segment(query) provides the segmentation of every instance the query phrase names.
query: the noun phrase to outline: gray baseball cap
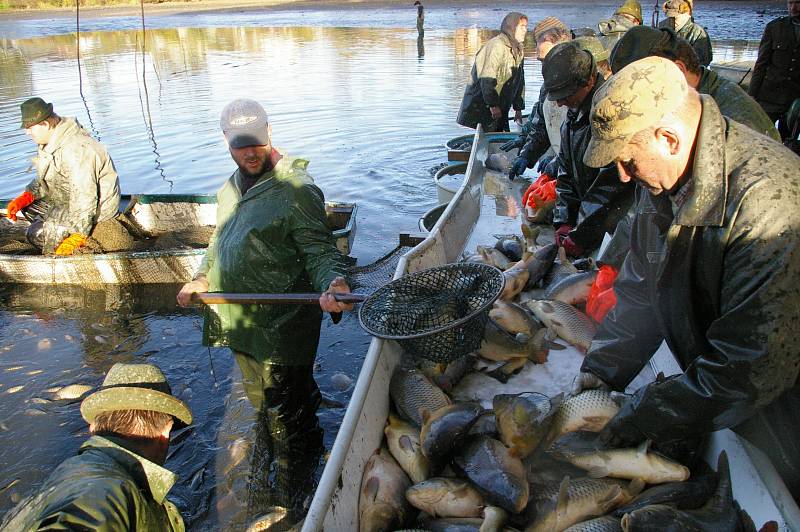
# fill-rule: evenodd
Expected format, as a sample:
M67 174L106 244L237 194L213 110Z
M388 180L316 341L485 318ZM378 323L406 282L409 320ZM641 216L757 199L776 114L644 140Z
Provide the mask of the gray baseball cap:
M573 41L556 45L545 58L542 65L542 74L544 81L544 87L547 92L547 99L553 101L569 97L583 87L590 78L592 73L596 68L594 60L590 53L582 49Z
M268 117L266 112L262 106L254 100L248 99L237 99L226 105L221 114L220 125L229 145L234 148L241 148L249 146L259 146L269 144Z

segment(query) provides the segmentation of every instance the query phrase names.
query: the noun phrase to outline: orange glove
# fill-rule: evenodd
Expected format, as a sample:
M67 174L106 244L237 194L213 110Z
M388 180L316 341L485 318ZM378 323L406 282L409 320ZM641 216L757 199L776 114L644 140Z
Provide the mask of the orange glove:
M548 174L542 173L528 188L524 194L522 200L523 205L529 206L536 209L537 203L534 198L534 195L544 186L549 184L550 182L555 183L556 181L550 176ZM537 202L541 204L544 202Z
M85 245L87 241L87 237L77 233L73 233L63 240L55 251L55 255L73 255L74 250Z
M532 202L539 205L543 205L549 201L554 201L556 198L556 188L557 180L552 180L541 185L538 189L533 191L531 195L532 197Z
M7 218L13 221L17 221L17 213L22 209L30 205L35 199L32 193L26 190L16 198L10 201L7 205Z
M608 312L616 305L617 299L613 289L613 284L618 272L611 265L602 265L596 279L590 290L587 300L586 307L586 312L595 322L600 323Z

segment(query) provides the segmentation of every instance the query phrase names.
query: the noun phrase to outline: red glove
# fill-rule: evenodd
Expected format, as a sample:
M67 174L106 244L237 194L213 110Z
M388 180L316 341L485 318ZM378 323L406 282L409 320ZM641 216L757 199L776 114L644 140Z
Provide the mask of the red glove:
M595 322L600 323L608 312L616 305L617 299L613 289L613 284L618 272L611 265L604 265L600 267L598 275L590 290L587 300L586 307L586 312Z
M539 205L543 205L548 202L556 200L556 187L557 181L553 180L545 183L532 192L533 202Z
M574 242L570 236L567 236L561 240L561 245L565 250L566 254L573 257L579 257L583 255L583 247Z
M573 227L567 224L562 224L556 229L554 237L555 237L555 243L558 247L562 246L562 242L568 235L572 231Z
M30 205L35 199L32 193L26 190L16 198L10 201L7 205L7 218L13 221L17 221L17 213L22 209Z
M529 206L532 208L536 208L544 203L544 201L538 201L534 198L540 194L543 187L548 186L551 182L554 191L556 180L547 174L542 173L529 187L524 194L522 200L523 206Z

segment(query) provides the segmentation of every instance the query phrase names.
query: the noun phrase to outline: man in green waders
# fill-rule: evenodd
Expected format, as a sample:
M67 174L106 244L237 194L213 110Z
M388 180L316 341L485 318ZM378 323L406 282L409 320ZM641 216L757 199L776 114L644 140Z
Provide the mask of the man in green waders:
M308 161L286 155L271 146L271 129L264 108L255 100L241 99L229 103L221 114L221 127L237 169L217 193L217 225L195 279L183 286L176 299L181 306L190 305L193 292L276 293L324 291L317 305L213 305L205 308L204 341L206 345L231 347L242 373L245 392L258 413L255 444L251 464L251 487L247 512L254 518L272 505L288 508L290 518L302 515L314 487L314 474L324 447L316 411L322 399L312 373L320 332L322 312L338 313L353 307L337 302L331 293L348 293L343 258L336 246L326 219L323 194L306 171Z
M176 507L165 497L178 478L162 466L166 460L171 429L179 424L192 424L192 414L184 402L172 396L169 384L159 368L150 364L132 364L116 363L109 371L100 389L83 400L80 409L92 435L80 448L77 455L59 465L36 493L22 502L8 514L0 529L11 531L49 530L136 531L184 531L184 523Z

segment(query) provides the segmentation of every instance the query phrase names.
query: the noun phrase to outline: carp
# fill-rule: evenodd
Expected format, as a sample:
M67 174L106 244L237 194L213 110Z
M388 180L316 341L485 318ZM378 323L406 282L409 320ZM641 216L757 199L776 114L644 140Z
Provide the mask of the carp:
M718 474L712 471L698 476L694 476L691 481L665 483L646 489L630 502L614 511L613 515L620 518L626 513L630 513L638 509L655 504L666 504L682 510L699 508L709 499L718 483Z
M406 497L413 506L434 517L481 517L485 503L481 494L465 480L461 479L435 477L409 487L406 491Z
M526 476L525 468L520 459L510 454L508 449L499 441L486 436L472 437L461 449L455 459L454 464L457 469L472 482L492 505L498 506L513 514L521 512L527 504L529 496L529 486Z
M407 370L398 367L392 375L389 392L399 414L419 428L422 424L422 410L433 412L452 403L449 397L428 378L422 373L416 370Z
M89 385L79 384L72 384L56 389L53 394L53 398L56 400L76 400L82 398L87 393L93 389L93 387Z
M502 270L504 270L511 266L512 262L501 252L494 248L483 246L477 246L477 252L482 255L486 262Z
M532 337L541 326L529 310L515 303L500 300L496 300L489 312L489 317L493 320L504 330L510 334L515 335L521 333Z
M568 304L561 301L545 300L529 300L525 304L545 326L554 331L563 339L576 347L584 353L588 350L596 333L596 327L593 321L585 314Z
M517 235L496 235L498 239L494 247L512 261L520 261L525 251L525 244L522 238Z
M528 282L530 274L528 270L524 267L518 268L514 266L507 269L502 273L505 279L505 283L499 299L509 301L515 298L525 287Z
M477 420L486 411L478 402L462 402L443 407L431 414L423 411L423 423L420 435L421 451L429 460L438 461L450 454L456 446L458 446Z
M419 483L428 478L430 469L428 460L422 452L420 444L420 431L390 412L387 424L384 430L389 451L403 470L411 479L415 483Z
M528 281L526 285L526 289L532 289L545 275L552 267L558 250L555 244L549 244L535 251L530 257L524 258L525 266L529 273Z
M475 356L466 355L455 359L447 363L439 363L431 361L427 359L419 359L416 363L417 368L436 384L440 388L444 391L449 393L474 366L475 360Z
M565 529L564 532L623 532L619 518L608 516L604 516L576 524Z
M410 480L385 448L381 448L369 458L364 469L359 497L359 532L377 532L387 530L392 530L402 527L409 517L411 509L405 495L406 490L411 486Z
M587 471L589 477L596 478L609 476L617 478L640 479L649 484L657 484L675 481L685 481L691 475L687 467L657 453L649 451L649 440L636 448L604 448L599 442L595 433L581 431L568 434L558 439L547 451L552 456L560 460L566 461Z
M569 397L563 401L557 411L552 424L551 434L548 439L549 443L554 441L564 434L579 431L600 432L605 426L619 411L620 407L612 398L611 394L607 391L598 389L592 389L584 391L577 395Z
M524 392L516 395L504 394L495 395L493 399L493 407L501 439L505 445L509 448L509 452L520 459L524 459L534 451L547 434L561 398L559 395L552 402L547 396L532 392Z
M558 259L551 263L552 267L546 273L543 277L543 283L546 288L558 282L562 279L579 271L568 259L566 255L566 250L562 247L558 247L557 254Z
M549 286L545 293L545 299L560 301L570 305L578 305L586 302L591 288L597 277L599 271L583 271L572 274Z

